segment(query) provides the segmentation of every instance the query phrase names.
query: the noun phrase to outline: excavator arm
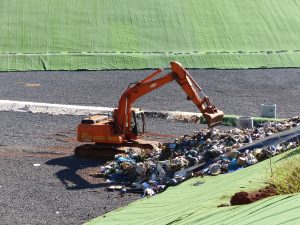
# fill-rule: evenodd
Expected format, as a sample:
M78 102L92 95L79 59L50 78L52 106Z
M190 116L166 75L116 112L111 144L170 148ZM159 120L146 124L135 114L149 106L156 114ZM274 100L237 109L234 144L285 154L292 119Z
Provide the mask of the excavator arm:
M166 84L171 82L175 80L181 87L187 95L187 99L193 101L193 102L203 115L209 127L215 126L219 124L223 121L224 112L217 110L215 106L210 104L209 98L203 95L202 99L199 95L201 93L201 89L198 85L185 69L184 69L180 63L176 62L171 62L171 72L158 79L153 79L157 76L163 71L162 69L156 70L153 74L129 87L123 94L120 99L118 109L115 110L114 115L114 120L116 125L121 132L127 137L131 137L132 135L130 130L131 118L131 112L132 106L135 101L142 96L155 90Z

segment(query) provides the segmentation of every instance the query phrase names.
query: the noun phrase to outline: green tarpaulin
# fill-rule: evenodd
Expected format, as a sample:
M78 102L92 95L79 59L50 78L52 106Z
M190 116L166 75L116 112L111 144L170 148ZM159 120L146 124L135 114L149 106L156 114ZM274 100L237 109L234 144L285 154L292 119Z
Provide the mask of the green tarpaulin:
M272 67L300 67L300 2L295 0L162 0L66 0L0 0L0 71L29 70L66 70L87 69L91 70L114 69L131 69L154 68L168 66L169 61L176 60L182 63L186 68L249 68Z
M223 125L232 126L237 126L239 116L233 115L224 115L223 121L222 123ZM282 121L287 120L285 119L268 118L258 117L253 117L253 125L256 126L263 123L269 122ZM200 122L205 124L206 122L204 118L202 116L200 120Z
M235 172L214 177L196 178L191 179L175 187L171 187L164 192L154 197L139 200L125 207L106 214L87 223L87 225L116 224L124 225L125 224L154 225L165 224L203 224L207 225L224 224L236 225L247 224L300 224L300 194L275 196L248 205L236 206L218 207L220 204L229 203L230 198L238 191L256 191L266 186L265 182L270 179L271 168L280 165L277 163L284 162L284 158L294 157L300 153L300 149L298 148L287 153L262 162ZM204 182L202 185L199 181Z

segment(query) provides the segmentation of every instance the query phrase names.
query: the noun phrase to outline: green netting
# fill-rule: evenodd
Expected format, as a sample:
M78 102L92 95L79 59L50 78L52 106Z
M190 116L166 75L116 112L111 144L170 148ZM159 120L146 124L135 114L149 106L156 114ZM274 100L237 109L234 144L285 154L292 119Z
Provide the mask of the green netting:
M149 199L142 199L133 203L128 206L106 214L87 223L88 225L113 224L157 224L239 224L300 224L300 194L276 196L259 201L252 204L242 206L216 207L223 203L229 203L229 199L235 192L242 191L253 191L266 186L265 182L270 178L270 160L266 160L255 165L229 174L221 175L216 177L194 178L187 181L178 186L169 189L165 192ZM278 163L283 162L283 158L293 157L300 153L300 148L289 151L288 153L272 158L272 166ZM204 179L205 183L199 186L193 186L198 181L203 181Z
M173 60L180 61L186 68L248 68L271 67L300 67L300 5L298 0L206 0L150 0L146 1L134 0L0 0L0 71L27 70L64 70L87 69L95 70L108 69L134 69L163 67Z
M224 115L222 125L231 126L237 126L237 124L238 118L241 116L233 115ZM269 118L257 117L253 117L253 125L256 126L263 123L269 122L282 121L287 120L285 119L279 118L281 119L275 118ZM206 121L203 116L201 117L200 118L200 123L202 124L206 124Z

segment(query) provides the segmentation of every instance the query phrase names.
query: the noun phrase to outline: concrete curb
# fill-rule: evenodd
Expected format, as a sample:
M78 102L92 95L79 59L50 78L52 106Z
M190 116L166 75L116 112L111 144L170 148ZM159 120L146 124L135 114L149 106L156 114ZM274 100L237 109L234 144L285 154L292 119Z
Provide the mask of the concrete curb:
M0 111L9 112L9 111L22 112L39 113L43 113L53 115L65 115L82 116L87 115L85 116L96 114L107 114L112 112L115 108L103 107L86 106L74 105L54 104L48 103L30 102L22 101L0 100ZM186 112L176 111L153 111L145 110L146 117L156 118L160 118L177 121L195 123L199 122L202 117L201 113Z

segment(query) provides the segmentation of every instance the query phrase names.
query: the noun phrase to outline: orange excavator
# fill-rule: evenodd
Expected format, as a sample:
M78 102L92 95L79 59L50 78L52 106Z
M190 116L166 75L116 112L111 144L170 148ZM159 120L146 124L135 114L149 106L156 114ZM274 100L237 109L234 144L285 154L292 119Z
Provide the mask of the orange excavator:
M139 98L175 80L187 94L187 100L191 100L196 106L202 114L207 123L208 127L213 127L219 125L223 120L224 113L211 104L208 97L201 93L201 89L199 86L179 62L171 62L171 72L159 78L153 79L157 77L164 69L159 69L144 79L133 84L129 85L128 89L123 93L119 101L118 108L114 110L112 118L110 118L106 115L96 115L83 119L77 130L77 139L81 142L94 142L96 145L85 145L75 148L75 154L81 156L94 156L106 158L109 158L122 151L122 146L144 148L152 149L152 145L139 139L145 132L145 116L143 110L132 108L135 101ZM199 96L201 94L202 98Z

